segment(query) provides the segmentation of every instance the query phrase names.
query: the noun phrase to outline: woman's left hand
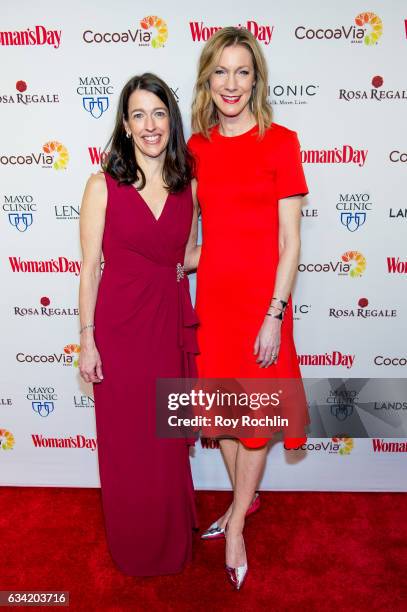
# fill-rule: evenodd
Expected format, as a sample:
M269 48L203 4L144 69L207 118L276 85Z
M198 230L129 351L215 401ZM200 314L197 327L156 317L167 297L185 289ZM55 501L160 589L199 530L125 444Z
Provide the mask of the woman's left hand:
M277 361L281 339L281 320L274 317L266 316L264 321L256 338L254 346L254 355L258 355L256 362L259 363L261 368L268 367Z

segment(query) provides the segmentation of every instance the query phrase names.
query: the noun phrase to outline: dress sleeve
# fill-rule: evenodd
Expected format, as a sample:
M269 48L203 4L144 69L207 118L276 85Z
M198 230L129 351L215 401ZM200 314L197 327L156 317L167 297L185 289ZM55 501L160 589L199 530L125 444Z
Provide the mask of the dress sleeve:
M281 199L297 195L305 195L309 193L302 165L299 140L296 132L291 131L285 137L279 153L275 180L276 184L276 189L277 199Z

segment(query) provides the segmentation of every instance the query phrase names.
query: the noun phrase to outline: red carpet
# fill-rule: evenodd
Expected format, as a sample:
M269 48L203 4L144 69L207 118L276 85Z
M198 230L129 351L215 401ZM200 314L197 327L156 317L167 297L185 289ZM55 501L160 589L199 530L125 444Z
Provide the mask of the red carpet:
M245 531L250 573L241 592L233 592L224 575L223 541L203 542L195 535L194 563L181 574L173 577L133 578L121 575L114 567L105 542L99 489L35 488L2 487L0 491L1 514L0 519L0 590L70 590L70 610L161 611L237 610L243 612L297 610L313 612L339 610L354 611L377 610L407 611L407 495L395 493L261 493L262 505L261 510L247 520ZM221 513L230 499L230 494L222 492L197 492L197 502L201 527L205 527Z

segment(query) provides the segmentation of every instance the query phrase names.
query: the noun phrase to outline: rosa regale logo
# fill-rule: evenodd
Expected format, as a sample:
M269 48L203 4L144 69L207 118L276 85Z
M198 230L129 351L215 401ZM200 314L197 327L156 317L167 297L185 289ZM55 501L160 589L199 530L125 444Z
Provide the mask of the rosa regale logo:
M49 155L52 155L54 160L53 167L56 170L66 169L69 159L69 154L67 148L61 143L57 141L49 141L43 145L43 152Z
M353 450L354 446L353 438L347 437L333 437L332 440L335 443L340 445L338 452L341 455L349 455L352 450Z
M364 43L369 46L377 43L383 32L383 28L382 21L375 13L371 12L364 12L366 13L361 13L355 17L355 21L356 25L360 26L369 25L371 28L371 32L365 35L364 39Z
M140 26L145 30L149 30L150 28L154 28L157 30L157 34L151 41L151 46L154 48L158 48L163 47L168 37L168 30L166 22L162 19L157 16L147 16L140 20Z
M15 439L12 433L9 431L5 429L0 429L0 448L3 450L9 450L13 449L15 443Z
M346 263L355 262L355 265L350 269L349 274L352 278L356 278L362 275L366 268L366 260L364 256L360 252L356 251L347 251L341 256L342 260Z
M339 100L344 100L348 102L356 101L357 102L367 100L372 100L377 102L393 100L398 101L407 101L407 89L396 89L392 88L388 89L383 88L384 82L383 76L379 75L375 75L370 79L371 89L347 89L343 88L339 89L338 96Z
M74 367L78 367L79 360L80 346L81 345L75 344L69 344L64 347L64 353L73 357L73 365Z

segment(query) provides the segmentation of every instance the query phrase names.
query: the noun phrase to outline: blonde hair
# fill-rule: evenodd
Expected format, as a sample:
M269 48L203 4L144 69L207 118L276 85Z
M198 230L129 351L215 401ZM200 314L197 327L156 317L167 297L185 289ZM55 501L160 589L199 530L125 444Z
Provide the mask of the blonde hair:
M251 109L257 121L260 136L263 136L265 129L269 127L272 121L272 112L271 107L267 100L268 74L266 61L260 46L254 36L247 29L232 27L225 27L215 33L206 43L201 52L198 67L198 74L194 90L194 96L192 104L192 131L201 133L209 139L209 129L219 122L217 110L212 98L209 86L209 79L225 47L236 45L242 45L250 51L252 57L255 74L255 83L251 98Z

